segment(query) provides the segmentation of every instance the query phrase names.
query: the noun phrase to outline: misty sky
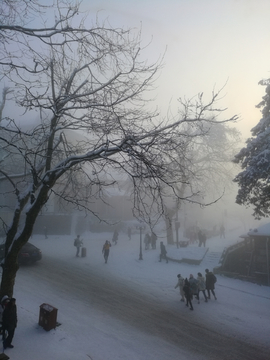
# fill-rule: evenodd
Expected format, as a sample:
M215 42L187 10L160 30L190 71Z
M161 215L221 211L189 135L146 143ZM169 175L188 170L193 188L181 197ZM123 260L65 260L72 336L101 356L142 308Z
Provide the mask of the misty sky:
M142 52L149 61L154 61L166 51L163 70L156 84L157 103L162 106L164 115L170 102L173 110L177 108L177 98L182 97L189 98L203 91L208 100L213 89L220 89L226 84L220 106L228 108L223 118L238 114L242 120L237 126L243 134L244 139L250 136L250 129L260 120L260 111L255 108L264 94L264 88L257 84L261 79L269 77L270 41L269 23L270 5L270 0L127 0L83 0L83 10L88 10L94 15L99 11L99 19L108 18L112 26L131 28L142 28L142 45L152 41L148 48Z

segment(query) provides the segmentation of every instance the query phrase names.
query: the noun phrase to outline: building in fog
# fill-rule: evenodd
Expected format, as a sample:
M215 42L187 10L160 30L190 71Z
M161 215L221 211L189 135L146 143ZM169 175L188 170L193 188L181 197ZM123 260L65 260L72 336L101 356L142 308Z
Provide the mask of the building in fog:
M227 248L225 248L220 261L220 266L214 270L215 272L230 276L245 279L260 284L270 286L270 223L254 229L252 229L245 234L239 237L243 240Z

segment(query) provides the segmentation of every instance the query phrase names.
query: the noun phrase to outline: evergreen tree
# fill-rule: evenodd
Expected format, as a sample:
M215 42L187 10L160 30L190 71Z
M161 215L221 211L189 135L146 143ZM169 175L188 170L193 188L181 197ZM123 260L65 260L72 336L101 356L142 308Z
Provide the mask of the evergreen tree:
M235 157L233 162L241 164L242 171L235 177L234 182L238 183L239 187L238 193L235 202L241 205L252 206L254 211L253 214L257 219L268 216L270 213L270 79L259 81L259 84L265 86L265 94L262 99L263 99L257 106L258 108L262 108L262 117L258 124L253 128L251 130L252 137L246 141L246 145Z

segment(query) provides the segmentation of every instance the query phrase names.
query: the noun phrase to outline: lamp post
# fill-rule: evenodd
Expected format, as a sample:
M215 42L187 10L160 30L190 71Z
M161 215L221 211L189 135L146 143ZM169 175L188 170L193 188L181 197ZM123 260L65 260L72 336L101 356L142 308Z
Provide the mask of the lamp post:
M140 247L139 260L143 260L142 253L142 229L143 231L145 227L146 226L142 225L142 222L139 223L141 224L137 226L137 227L140 231Z
M176 240L177 248L179 248L179 233L178 231L180 227L180 224L178 216L179 200L177 197L176 202L176 215L175 224L176 236Z
M178 231L180 227L180 223L178 219L178 215L175 221L176 237L177 248L179 248L179 235Z

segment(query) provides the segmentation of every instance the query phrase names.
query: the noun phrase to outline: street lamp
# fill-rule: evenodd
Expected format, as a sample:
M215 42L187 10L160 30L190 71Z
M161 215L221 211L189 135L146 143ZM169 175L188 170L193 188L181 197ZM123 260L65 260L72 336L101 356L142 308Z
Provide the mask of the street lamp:
M175 224L176 236L176 240L177 248L179 248L179 235L178 231L180 227L180 223L178 215L179 201L178 197L177 199L176 197L176 215Z
M178 231L180 227L180 223L178 219L178 215L177 218L175 221L176 237L177 248L179 248L179 235Z
M145 228L145 227L146 226L142 225L142 221L140 221L140 225L137 225L137 229L141 230L140 231L140 247L139 260L143 260L142 253L142 230L146 229Z

